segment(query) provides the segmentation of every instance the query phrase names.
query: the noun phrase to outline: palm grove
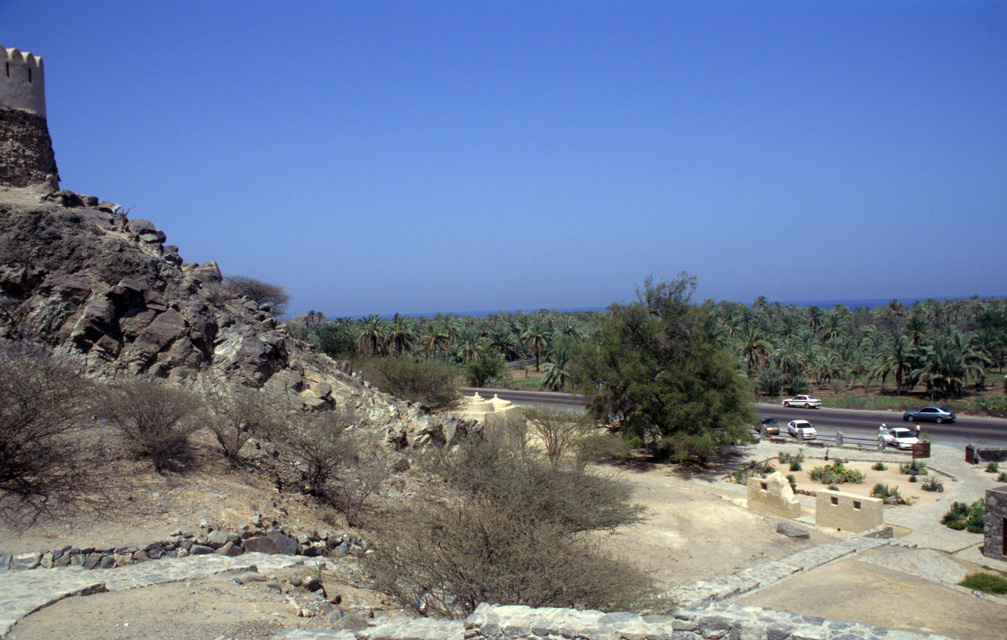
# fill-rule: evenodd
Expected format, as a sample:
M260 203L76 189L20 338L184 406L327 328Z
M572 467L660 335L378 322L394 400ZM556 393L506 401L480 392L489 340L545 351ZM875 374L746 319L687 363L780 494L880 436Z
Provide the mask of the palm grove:
M894 396L892 406L912 405L924 398L951 400L988 389L995 378L999 387L1007 355L1007 301L1000 299L929 299L909 306L897 301L873 308L838 305L828 310L815 306L782 305L759 296L752 305L734 302L707 302L690 310L713 342L731 356L735 370L748 381L753 392L768 397L827 389L846 396L855 389L858 396ZM417 319L397 314L390 322L376 315L358 320L343 318L330 322L314 311L292 324L294 332L333 357L355 359L382 356L407 356L435 360L464 368L466 381L474 386L536 385L545 390L576 390L574 354L598 344L605 324L625 308L616 304L604 312L561 313L556 311L498 313L482 317L446 315ZM507 367L528 362L543 374L531 380L512 380ZM972 410L1003 410L1002 400L985 398ZM864 400L850 397L842 402L853 405Z

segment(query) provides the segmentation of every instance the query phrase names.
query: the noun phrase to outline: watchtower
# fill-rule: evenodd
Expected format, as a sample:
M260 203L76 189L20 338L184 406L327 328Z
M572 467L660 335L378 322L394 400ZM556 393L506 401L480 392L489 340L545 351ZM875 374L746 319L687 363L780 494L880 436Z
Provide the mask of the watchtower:
M57 176L57 169L46 117L43 58L13 48L8 49L0 45L1 58L0 79L0 184L19 187L45 182L48 175Z

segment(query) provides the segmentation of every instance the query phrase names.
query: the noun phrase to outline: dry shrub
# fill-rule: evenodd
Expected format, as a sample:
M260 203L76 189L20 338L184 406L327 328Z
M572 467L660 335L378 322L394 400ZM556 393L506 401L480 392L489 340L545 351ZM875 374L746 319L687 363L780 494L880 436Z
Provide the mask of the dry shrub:
M215 307L222 307L228 301L238 297L237 292L230 286L222 282L204 283L200 288L200 294Z
M357 524L369 498L377 491L390 472L387 457L379 446L366 437L366 430L354 428L360 426L360 421L352 411L338 409L316 414L290 414L271 428L270 437L278 446L279 456L276 471L277 484L281 488L292 485L299 491L316 497L340 509L352 526Z
M365 362L361 372L364 378L381 390L402 399L418 403L433 411L447 411L457 408L462 400L455 383L457 372L454 366L434 360L420 359L408 356L371 358Z
M101 414L122 434L138 456L150 458L158 471L183 469L191 460L189 436L200 427L198 419L202 406L198 397L188 392L163 384L142 380L136 380L109 387L106 391Z
M239 296L246 296L258 304L268 304L273 314L278 317L283 315L290 300L290 296L286 292L283 287L244 276L229 276L225 280L226 285Z
M204 394L205 414L205 423L214 434L225 457L233 466L241 460L240 454L241 450L248 440L256 435L268 432L276 422L276 418L267 400L262 393L245 387L234 387L224 391L208 392Z
M431 456L427 470L440 479L445 495L436 498L429 492L419 495L404 513L394 514L381 523L378 551L367 559L378 588L427 613L449 617L465 617L482 601L535 606L585 607L612 610L629 608L649 594L651 583L647 575L600 552L593 533L639 522L644 510L631 502L629 487L611 478L589 473L577 465L551 464L523 446L513 446L516 434L503 431L486 437L466 440L456 450Z
M589 418L585 413L575 414L560 408L523 408L523 413L528 423L529 429L537 436L545 450L545 454L550 463L554 465L560 464L567 455L574 454L578 446L590 433L592 426Z
M2 341L0 345L0 517L11 523L32 522L45 513L53 514L56 509L86 502L85 492L92 491L88 469L81 459L81 432L91 424L89 418L94 387L87 380L41 348Z
M442 503L427 499L384 523L378 552L367 557L368 566L376 577L376 587L428 615L457 618L468 616L482 602L611 610L630 610L651 585L646 575L602 553L586 534L571 534L561 523L519 514L489 499L481 498L464 502Z

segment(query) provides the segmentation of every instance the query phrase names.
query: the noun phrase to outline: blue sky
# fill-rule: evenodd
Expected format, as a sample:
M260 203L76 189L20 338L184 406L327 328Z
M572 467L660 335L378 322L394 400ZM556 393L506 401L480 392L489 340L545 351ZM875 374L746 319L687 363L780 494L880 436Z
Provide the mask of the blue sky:
M0 44L36 53L45 59L48 120L64 187L131 206L131 217L153 220L187 261L217 260L225 274L250 276L283 285L293 297L292 313L319 310L331 316L446 311L594 307L629 298L647 275L668 279L685 270L699 279L698 298L804 300L1007 295L1007 2L759 1L383 2L0 2Z

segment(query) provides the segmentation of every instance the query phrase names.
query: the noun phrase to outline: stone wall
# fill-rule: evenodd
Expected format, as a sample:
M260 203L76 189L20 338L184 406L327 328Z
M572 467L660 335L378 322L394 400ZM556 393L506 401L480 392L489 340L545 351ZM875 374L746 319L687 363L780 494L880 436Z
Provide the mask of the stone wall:
M0 571L20 571L66 567L80 567L84 569L107 569L156 560L214 554L234 557L249 553L275 554L338 558L349 555L362 555L368 548L367 541L345 532L322 532L298 533L279 526L264 526L261 519L251 525L242 526L239 531L227 531L205 523L198 532L184 533L180 531L165 540L152 542L142 546L122 546L103 548L65 546L59 549L13 554L0 552Z
M0 185L19 187L45 182L47 177L58 175L52 144L45 117L25 111L0 107Z
M816 525L844 531L858 532L868 530L880 526L883 522L883 500L837 491L819 490L816 496Z
M969 444L966 448L966 461L972 464L977 464L989 462L1007 462L1007 448L989 448L987 447L979 448Z
M982 550L984 556L991 558L1007 561L1007 520L1007 485L987 490L985 496L985 523L984 544Z
M774 472L764 479L756 477L749 478L747 486L747 505L749 509L770 515L794 519L801 516L801 504L795 497L794 493L787 479L779 472Z
M603 613L599 611L481 604L465 621L397 618L381 618L371 621L367 628L337 630L296 629L283 634L284 640L505 640L859 640L950 640L944 636L927 635L904 631L896 631L849 622L825 620L817 617L798 615L758 608L717 603L668 615L641 616L629 613Z

